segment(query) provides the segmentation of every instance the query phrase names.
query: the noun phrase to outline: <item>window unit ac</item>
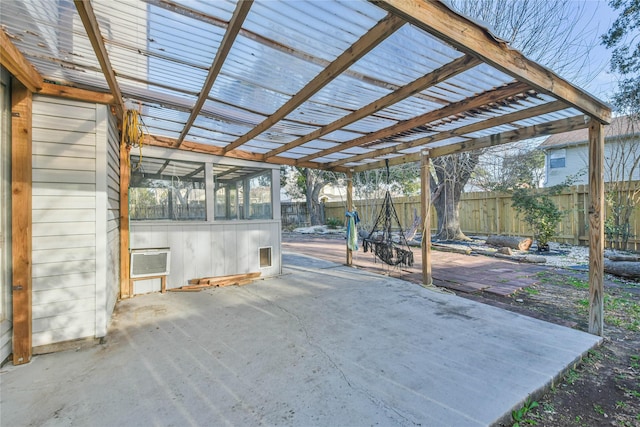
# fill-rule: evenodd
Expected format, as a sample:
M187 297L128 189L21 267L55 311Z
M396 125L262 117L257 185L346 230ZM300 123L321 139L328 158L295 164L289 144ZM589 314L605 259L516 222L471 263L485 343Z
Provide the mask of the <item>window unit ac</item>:
M132 279L167 275L169 274L170 258L170 248L156 248L152 249L135 249L131 250L130 267L130 276Z

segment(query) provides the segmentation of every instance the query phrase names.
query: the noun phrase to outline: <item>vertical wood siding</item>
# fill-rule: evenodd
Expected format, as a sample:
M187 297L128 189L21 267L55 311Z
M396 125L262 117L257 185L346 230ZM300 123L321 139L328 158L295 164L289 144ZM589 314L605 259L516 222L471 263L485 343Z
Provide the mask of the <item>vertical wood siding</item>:
M96 132L98 108L107 108L102 106L54 98L35 96L33 108L33 347L96 335L96 282L97 260L96 255L103 252L96 248L96 224L100 214L96 208L96 160L97 136Z

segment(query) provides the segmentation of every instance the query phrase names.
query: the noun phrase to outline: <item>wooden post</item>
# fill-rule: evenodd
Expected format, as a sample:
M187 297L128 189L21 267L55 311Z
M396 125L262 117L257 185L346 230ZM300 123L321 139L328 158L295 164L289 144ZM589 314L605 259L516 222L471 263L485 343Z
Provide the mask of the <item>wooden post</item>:
M604 174L603 170L604 160L604 125L592 118L589 127L589 287L590 291L589 306L589 332L598 336L603 336L604 298L604 286L603 282L604 272Z
M351 171L346 173L347 181L347 195L346 193L347 201L347 209L350 213L353 209L353 180L352 182L353 175ZM348 238L347 240L346 263L346 265L351 266L353 262L353 252L348 246Z
M12 180L12 264L13 268L12 289L13 324L13 365L29 363L32 355L32 93L15 78L12 83L11 109L12 119L12 151L11 158Z
M421 167L420 171L421 183L421 213L423 221L422 240L421 248L422 252L422 260L423 284L428 285L432 285L431 256L431 232L430 228L431 220L431 202L430 179L430 164L429 151L424 150L421 154Z
M129 245L130 241L129 234L129 193L128 193L130 177L130 173L128 151L126 145L121 143L120 150L120 221L120 296L121 299L132 297L133 292L133 283L130 279L130 260Z

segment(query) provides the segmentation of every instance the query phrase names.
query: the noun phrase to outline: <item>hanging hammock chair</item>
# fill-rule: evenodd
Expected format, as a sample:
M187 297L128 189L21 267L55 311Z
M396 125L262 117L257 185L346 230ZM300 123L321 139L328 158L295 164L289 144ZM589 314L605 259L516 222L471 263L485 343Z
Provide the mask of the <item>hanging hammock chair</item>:
M391 197L389 190L386 190L384 201L375 223L371 231L367 237L363 239L363 246L364 252L372 251L376 257L385 263L392 266L398 266L402 265L410 268L414 262L414 257L403 230ZM394 241L392 229L395 225L399 231L397 239ZM387 159L387 183L389 185L389 168Z

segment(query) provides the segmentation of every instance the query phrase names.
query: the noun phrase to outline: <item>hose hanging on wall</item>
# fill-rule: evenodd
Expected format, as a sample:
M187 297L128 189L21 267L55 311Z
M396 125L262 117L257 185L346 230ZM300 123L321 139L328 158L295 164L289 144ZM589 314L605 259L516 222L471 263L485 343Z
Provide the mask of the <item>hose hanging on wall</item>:
M371 231L367 237L363 239L363 244L364 252L368 252L370 248L377 258L391 266L404 265L408 267L412 266L414 262L413 252L409 246L407 241L395 208L393 204L389 189L387 189L382 207ZM398 236L398 243L394 242L392 234L392 225L397 225L399 231ZM387 158L386 162L387 176L387 186L389 186L389 164Z
M142 160L142 150L145 134L148 134L148 130L141 117L139 112L133 109L127 109L124 114L121 136L121 145L126 146L128 154L132 147L138 147L140 152L138 164L135 169L140 167ZM129 156L127 156L127 161L129 161Z

